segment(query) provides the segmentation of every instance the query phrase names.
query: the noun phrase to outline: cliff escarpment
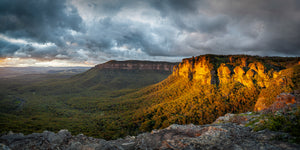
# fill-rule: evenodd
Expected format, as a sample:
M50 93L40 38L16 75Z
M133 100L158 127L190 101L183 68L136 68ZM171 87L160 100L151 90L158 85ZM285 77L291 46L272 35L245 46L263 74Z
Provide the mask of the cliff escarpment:
M146 101L152 107L144 108L136 118L141 122L140 127L141 130L149 131L152 129L168 127L171 124L187 124L191 123L198 124L203 124L210 123L219 116L229 113L240 113L254 110L259 111L263 110L269 107L272 103L276 101L276 97L282 93L289 93L299 98L299 88L300 70L300 57L266 57L239 55L231 55L227 56L221 55L205 55L184 59L181 63L174 67L172 75L160 83L140 91L146 93L147 97Z
M118 61L112 60L105 63L101 64L95 66L95 68L100 69L109 69L128 70L149 70L162 71L166 71L171 72L173 68L177 63L163 62L144 61L131 60L125 61Z
M249 88L256 86L260 88L265 88L270 86L271 82L276 82L278 85L284 83L284 77L293 74L293 69L288 72L285 70L291 66L299 65L300 59L299 57L293 58L267 57L244 56L242 55L225 56L209 55L202 56L185 59L178 65L174 67L173 76L179 77L190 81L197 82L204 85L204 84L208 85L213 84L220 85L225 85L230 83L237 82Z
M299 73L300 57L289 58L271 57L264 57L246 56L240 55L226 56L206 55L202 56L185 59L178 66L174 67L174 71L172 76L184 79L202 85L215 85L221 89L219 90L226 94L229 94L230 85L239 84L250 89L257 89L261 93L258 98L259 100L256 104L255 109L260 110L264 109L273 102L274 97L281 92L278 91L284 92L288 92L286 91L276 90L276 87L280 89L286 89L290 88L290 91L293 86L292 78L298 79L294 75ZM270 94L272 93L277 93L271 97L262 96L265 94Z
M78 84L79 87L84 87L89 88L93 90L106 90L127 89L134 89L144 87L152 84L157 83L167 78L172 72L173 67L178 63L163 62L145 61L130 60L128 61L118 61L112 60L102 64L99 64L85 72L77 75L72 78L70 82L75 85Z

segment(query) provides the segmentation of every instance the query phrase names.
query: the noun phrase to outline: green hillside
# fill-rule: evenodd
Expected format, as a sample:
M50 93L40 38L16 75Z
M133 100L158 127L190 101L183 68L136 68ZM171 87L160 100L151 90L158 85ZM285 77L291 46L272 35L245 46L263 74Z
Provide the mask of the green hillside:
M138 110L133 120L141 131L149 131L160 128L165 128L172 124L203 124L212 123L218 117L228 113L241 113L258 109L262 106L257 105L257 100L261 99L263 103L267 106L272 104L279 93L299 93L300 89L300 71L299 58L262 57L248 56L227 56L206 55L184 60L167 79L158 84L145 88L135 93L141 97L136 100L144 101L149 107L145 107Z
M114 69L101 69L94 67L86 72L67 78L62 75L57 75L55 79L53 74L41 76L29 75L13 78L0 79L0 116L1 132L6 132L11 130L15 132L22 132L26 134L34 132L41 132L45 130L58 131L61 129L68 129L74 134L83 133L94 137L113 138L123 136L129 133L110 134L106 136L107 132L102 132L99 125L100 120L114 120L128 110L118 111L115 107L123 100L116 100L117 97L121 97L126 94L134 92L143 87L160 82L169 76L171 72L162 70L136 70ZM111 124L112 126L117 127L117 125Z

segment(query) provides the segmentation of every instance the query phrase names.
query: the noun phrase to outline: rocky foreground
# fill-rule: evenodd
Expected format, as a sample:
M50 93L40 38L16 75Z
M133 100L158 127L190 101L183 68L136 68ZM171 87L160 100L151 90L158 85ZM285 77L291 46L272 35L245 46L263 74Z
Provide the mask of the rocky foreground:
M282 120L286 120L290 127L292 127L295 132L298 132L299 112L298 95L296 95L297 104L295 100L295 96L286 93L282 93L277 97L275 102L270 107L259 112L251 112L239 114L227 114L218 118L214 123L206 125L195 125L191 124L187 125L178 125L174 124L164 129L158 130L154 130L150 133L144 133L137 136L127 136L126 138L122 139L107 141L103 139L97 139L80 134L76 136L72 136L68 130L62 130L57 133L46 131L42 133L35 133L28 135L24 135L21 133L13 133L11 132L0 137L0 150L8 150L13 149L17 150L28 149L56 149L79 150L124 150L145 149L149 150L156 149L184 149L188 150L199 149L224 150L230 149L237 150L291 150L300 149L300 145L291 142L297 142L299 137L295 137L287 133L270 131L266 128L283 128L288 125L283 124ZM278 123L275 118L281 118ZM291 133L298 136L300 133Z
M115 149L125 150L134 149L210 149L214 150L219 149L250 150L254 150L258 149L262 150L267 149L285 150L300 149L300 145L281 141L278 139L289 139L290 135L286 133L269 131L270 130L264 130L256 132L252 130L252 128L244 126L245 120L250 120L258 115L245 115L239 116L231 114L228 114L223 117L220 117L214 124L206 125L195 125L191 124L187 125L178 125L174 124L165 129L159 130L154 130L150 133L144 133L137 136L129 136L123 139L108 141L101 139L97 139L80 134L76 136L72 136L71 133L66 130L62 130L57 133L46 131L42 133L35 133L27 135L11 133L4 135L0 138L0 149L6 149L4 150L14 149L18 150L25 149L50 149L89 150L94 149L98 150Z

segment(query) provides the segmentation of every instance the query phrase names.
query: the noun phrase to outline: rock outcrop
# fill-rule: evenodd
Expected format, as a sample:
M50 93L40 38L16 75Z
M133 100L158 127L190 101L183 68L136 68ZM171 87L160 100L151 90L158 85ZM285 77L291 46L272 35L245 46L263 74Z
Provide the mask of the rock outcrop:
M182 77L183 78L204 84L211 84L213 76L212 78L213 65L210 63L208 58L204 57L198 57L194 58L194 57L191 59L184 59L182 63L178 64L180 65L174 67L173 75Z
M99 150L118 149L122 150L139 149L192 149L209 149L213 150L218 149L241 149L246 150L261 149L288 150L299 149L299 145L273 140L277 137L288 136L287 134L265 130L258 132L253 132L251 128L238 125L234 123L227 123L223 124L201 125L197 126L192 124L186 125L178 125L174 124L165 129L159 130L155 130L150 133L144 133L137 136L129 136L123 139L108 141L85 136L81 134L76 136L72 136L71 133L66 130L62 130L55 134L55 133L46 131L42 133L35 133L28 135L10 133L1 137L0 140L3 149L14 149L18 150L27 149L50 149L83 150L92 150L94 149Z
M170 72L174 69L172 68L178 63L162 62L143 61L132 60L124 61L118 61L112 60L105 63L97 65L93 68L102 69L110 69L129 70L151 70L162 71L166 71Z
M268 106L267 106L264 104L262 99L258 99L258 101L256 103L255 107L257 111L263 111L261 110L268 111L272 111L270 112L278 111L280 109L287 108L291 105L296 103L296 98L293 94L287 93L282 93L275 98L275 102L272 105Z
M227 84L231 82L232 82L231 77L231 72L229 68L227 67L225 63L222 63L218 69L217 71L218 73L220 84Z

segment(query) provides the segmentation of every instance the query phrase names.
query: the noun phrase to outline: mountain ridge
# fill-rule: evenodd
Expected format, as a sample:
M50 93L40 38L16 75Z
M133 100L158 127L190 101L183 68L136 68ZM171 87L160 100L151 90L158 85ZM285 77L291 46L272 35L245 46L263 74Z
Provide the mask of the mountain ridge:
M175 67L173 73L165 80L155 85L150 86L139 91L138 95L146 95L143 101L152 107L142 108L136 117L142 131L149 131L153 129L165 128L172 124L190 124L188 123L203 124L210 123L219 116L229 113L239 113L256 110L262 110L272 104L279 93L293 93L299 90L300 67L299 63L300 57L265 57L241 55L202 55L200 56L185 59Z
M167 62L159 61L147 61L133 60L121 61L111 60L105 63L96 65L94 68L99 69L113 69L132 70L149 70L166 71L170 72L172 71L174 66L178 64L178 63Z

